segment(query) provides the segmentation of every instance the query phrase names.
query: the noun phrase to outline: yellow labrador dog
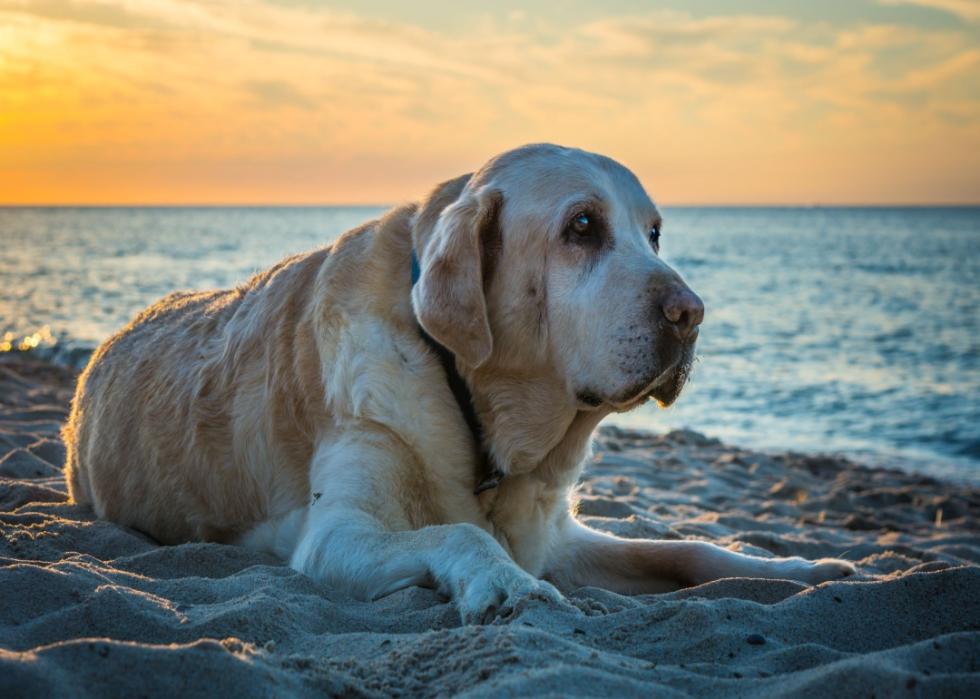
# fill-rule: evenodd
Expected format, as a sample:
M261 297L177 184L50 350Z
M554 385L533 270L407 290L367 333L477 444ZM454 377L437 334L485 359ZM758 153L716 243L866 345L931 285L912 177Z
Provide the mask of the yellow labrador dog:
M700 541L626 540L586 528L569 512L569 496L589 455L591 433L605 416L655 399L666 406L677 397L687 377L704 306L659 254L661 216L634 174L602 155L550 145L532 145L501 154L475 173L441 184L422 204L403 206L342 236L327 248L287 259L233 290L172 294L145 311L98 349L80 380L65 433L69 487L74 502L91 504L99 516L145 531L165 543L210 539L272 551L306 574L368 600L414 585L431 585L452 596L466 623L493 618L527 596L560 601L560 590L591 584L627 594L665 591L730 576L788 578L813 584L853 573L846 561L752 557Z

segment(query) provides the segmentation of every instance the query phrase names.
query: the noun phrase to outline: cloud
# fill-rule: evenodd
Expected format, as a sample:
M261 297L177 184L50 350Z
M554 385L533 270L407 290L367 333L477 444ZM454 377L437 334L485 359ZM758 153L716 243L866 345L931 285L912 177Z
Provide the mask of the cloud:
M147 14L139 11L137 5L108 1L91 0L86 2L71 0L0 0L0 11L27 15L42 19L128 29L143 28L161 29L173 26L164 19L151 13Z
M909 5L923 7L942 11L969 22L980 22L980 4L975 0L878 0L880 4L891 6Z
M308 110L316 105L314 99L306 95L297 87L287 82L280 80L251 80L244 84L245 91L261 103L268 107L290 106Z
M655 190L676 201L740 201L876 199L896 197L895 172L956 172L965 189L980 175L966 154L976 152L980 139L968 126L980 120L980 56L968 31L888 24L807 22L790 17L736 14L704 17L663 10L550 26L527 8L524 16L451 30L427 25L371 19L310 4L277 4L255 0L101 0L91 5L64 1L0 2L0 178L28 192L55 185L95 197L94 181L151 201L164 173L175 178L169 196L198 200L258 197L289 200L380 201L416 196L434 181L477 166L491 153L522 142L552 139L606 152L655 177ZM68 175L87 168L91 176L82 182Z

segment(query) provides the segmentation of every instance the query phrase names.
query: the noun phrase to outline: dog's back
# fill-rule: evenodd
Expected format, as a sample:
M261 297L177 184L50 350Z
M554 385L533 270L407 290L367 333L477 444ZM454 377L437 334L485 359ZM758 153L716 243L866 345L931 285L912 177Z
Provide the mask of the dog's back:
M248 469L255 458L307 463L313 442L310 407L291 398L289 388L319 376L309 318L304 320L319 269L329 253L322 250L288 259L232 290L168 294L99 347L81 376L63 436L68 449L66 467L70 497L75 502L92 505L97 515L147 531L164 542L194 539L231 540L245 528L268 515L276 500L306 497L305 473L268 483L259 482L262 469Z

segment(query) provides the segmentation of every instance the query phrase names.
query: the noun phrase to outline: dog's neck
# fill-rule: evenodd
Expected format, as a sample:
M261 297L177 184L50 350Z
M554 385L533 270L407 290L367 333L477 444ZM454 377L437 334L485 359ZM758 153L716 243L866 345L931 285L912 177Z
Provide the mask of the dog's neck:
M576 480L583 462L588 455L593 431L608 412L602 409L582 411L568 395L563 383L557 375L550 375L546 370L534 372L508 372L496 367L492 369L483 368L473 371L463 370L472 392L477 411L483 426L485 445L497 466L507 476L528 474L555 484Z

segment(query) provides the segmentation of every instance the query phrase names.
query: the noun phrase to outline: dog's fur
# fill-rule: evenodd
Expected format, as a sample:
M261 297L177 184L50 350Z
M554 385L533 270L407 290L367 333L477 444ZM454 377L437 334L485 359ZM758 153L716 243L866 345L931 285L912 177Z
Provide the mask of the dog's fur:
M369 600L411 585L432 585L452 595L465 621L480 621L530 595L559 601L558 588L595 585L626 593L665 591L728 576L780 577L815 583L853 573L846 561L755 558L702 542L626 540L587 529L570 514L569 497L589 453L591 433L604 416L654 398L665 404L676 398L686 378L700 315L680 331L667 306L679 297L692 313L696 297L660 258L648 235L661 217L633 174L610 159L573 149L539 144L504 153L475 173L440 185L423 204L403 206L342 236L330 247L287 259L235 290L171 294L100 346L80 379L65 435L72 500L91 504L99 516L145 531L166 544L198 539L231 542L275 552L297 569ZM474 495L476 460L472 438L437 358L421 337L420 326L455 355L484 431L484 446L505 476L498 488ZM591 228L580 236L569 224L581 211L589 215ZM410 275L413 247L421 263L421 278L413 287Z

